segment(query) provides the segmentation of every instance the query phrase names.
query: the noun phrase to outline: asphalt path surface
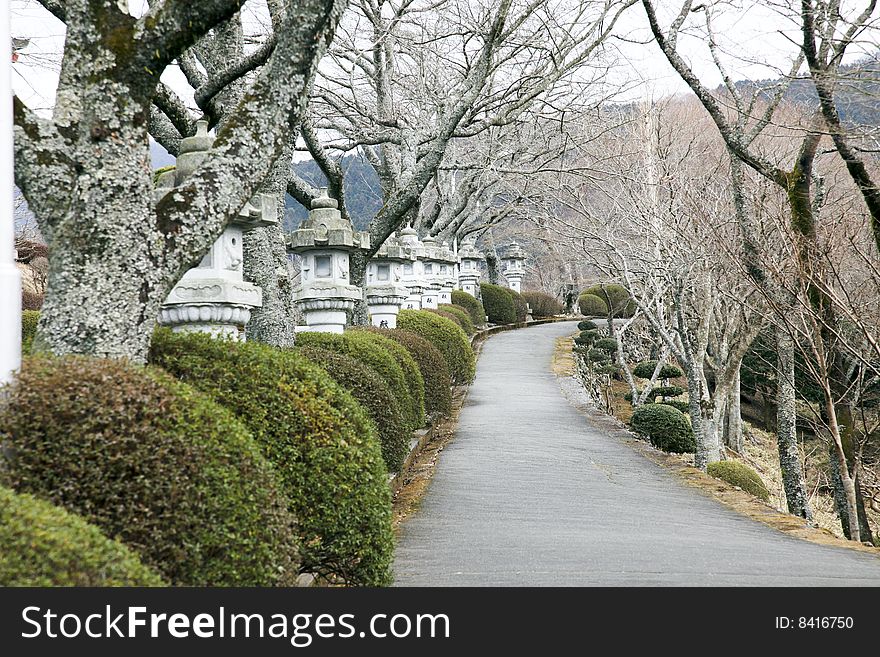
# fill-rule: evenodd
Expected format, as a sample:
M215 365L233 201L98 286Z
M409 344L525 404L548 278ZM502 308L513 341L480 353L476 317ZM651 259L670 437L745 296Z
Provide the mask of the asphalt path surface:
M843 548L821 546L793 538L739 514L678 481L674 475L617 439L594 427L568 402L550 365L556 339L577 330L573 322L538 325L488 337L452 443L442 452L434 477L418 511L403 524L394 567L397 586L641 585L686 586L745 585L880 585L880 558Z

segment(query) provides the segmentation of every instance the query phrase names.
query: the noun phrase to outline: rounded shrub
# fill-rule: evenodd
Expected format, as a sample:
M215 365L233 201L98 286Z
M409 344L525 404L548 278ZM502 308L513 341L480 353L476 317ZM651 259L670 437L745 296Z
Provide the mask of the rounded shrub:
M591 348L587 354L587 357L590 362L595 363L599 365L604 365L610 363L611 359L609 354L606 351L594 348Z
M603 365L597 369L597 373L609 375L616 378L621 372L620 366L608 363L610 364Z
M720 479L745 491L766 502L769 501L769 492L759 474L746 464L733 460L722 461L709 463L707 467L707 473L711 476Z
M452 304L464 308L468 313L475 327L481 327L485 325L486 321L486 313L482 303L477 299L466 292L459 290L453 290L451 296Z
M532 311L533 317L552 317L563 313L563 306L557 298L549 294L538 291L527 291L522 293L523 298L528 304Z
M457 322L468 336L474 335L476 330L469 314L464 308L451 304L440 304L439 310L455 316Z
M653 446L667 452L678 453L693 452L697 449L691 426L686 416L676 409L670 406L661 404L646 404L636 408L633 412L630 424L635 431L648 437Z
M424 425L424 384L415 362L406 350L397 343L377 334L366 331L348 330L343 335L313 332L302 332L297 335L296 347L312 346L351 356L375 370L388 385L398 402L409 429L414 430Z
M398 403L388 386L377 373L368 366L349 356L314 347L304 347L298 351L310 361L318 365L324 370L340 385L347 390L366 411L375 424L380 442L384 462L390 472L398 472L402 466L409 449L410 434Z
M393 544L390 489L374 425L350 394L295 350L281 350L256 343L234 343L199 334L174 334L165 329L155 333L151 353L154 362L205 392L232 411L249 429L282 480L293 512L297 515L302 559L301 571L319 573L332 581L355 585L384 585L389 583Z
M608 307L605 301L600 297L595 294L583 293L578 297L578 304L581 314L587 316L608 316Z
M638 378L650 379L652 376L657 364L657 360L639 362L633 370L633 375ZM676 366L669 364L664 364L661 368L658 379L680 378L683 374L682 370Z
M574 338L575 345L590 346L600 338L599 332L596 330L588 330L584 331Z
M162 586L164 582L160 576L142 564L135 553L119 542L105 537L98 528L79 517L29 494L18 494L0 485L0 586L22 586L35 587L58 586Z
M656 399L657 397L670 398L678 397L684 394L685 390L679 386L659 386L651 389L649 393L652 399Z
M460 318L454 314L438 308L439 309L426 309L427 312L430 312L442 317L451 321L462 329L467 334L464 326Z
M635 304L626 288L617 284L601 284L590 287L581 294L586 294L593 295L602 300L605 305L605 315L610 313L615 317L632 317L636 309Z
M616 339L612 338L601 338L593 344L594 348L604 351L610 354L615 354L618 349L618 344Z
M507 293L512 297L513 301L516 319L517 324L527 321L528 315L528 306L521 294L511 289L506 289Z
M689 414L689 403L681 400L668 399L658 403L670 406L676 409L685 414Z
M380 333L397 342L407 349L419 367L424 382L425 392L425 409L428 414L448 415L452 410L451 379L448 366L442 353L432 344L417 334L400 329L381 329L370 326L369 330Z
M506 288L497 285L486 283L480 283L482 302L490 323L500 325L514 323L517 321L517 312L513 297Z
M590 320L583 320L578 322L577 326L578 330L583 332L588 331L598 330L598 325L594 322Z
M71 356L62 358L31 357L26 360L0 414L0 435L7 458L0 475L4 483L18 492L33 494L81 516L138 553L143 563L157 571L171 584L243 586L248 585L290 585L296 580L298 560L294 517L275 474L242 424L213 400L155 368L137 367L124 362Z
M22 353L26 355L31 353L32 345L37 329L40 316L40 312L35 310L22 310L22 328L21 332L22 344Z
M468 339L460 327L449 320L428 312L416 310L402 310L398 316L398 328L418 335L427 340L441 352L447 364L454 385L468 384L473 379L475 372L475 355Z

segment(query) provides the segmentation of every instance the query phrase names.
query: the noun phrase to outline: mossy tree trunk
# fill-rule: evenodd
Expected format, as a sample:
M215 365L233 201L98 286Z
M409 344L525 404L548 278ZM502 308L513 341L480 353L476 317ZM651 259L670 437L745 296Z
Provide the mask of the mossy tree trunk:
M73 0L45 5L66 24L65 46L53 119L41 119L20 100L15 98L15 177L51 247L49 283L34 349L58 354L77 353L144 361L160 305L182 274L199 260L265 178L303 112L316 65L333 34L345 4L342 0L310 0L290 4L272 58L257 76L250 90L218 134L211 154L193 176L154 205L148 134L151 108L162 71L203 35L236 14L243 0L207 0L198 3L170 0L155 5L138 19L107 0Z

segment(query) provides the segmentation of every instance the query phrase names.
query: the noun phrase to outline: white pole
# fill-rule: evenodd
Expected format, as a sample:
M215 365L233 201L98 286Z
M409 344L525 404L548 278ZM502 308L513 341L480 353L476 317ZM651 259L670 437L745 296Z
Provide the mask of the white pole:
M12 43L10 25L10 0L0 0L0 384L11 382L14 374L21 365L21 275L15 263L13 188L14 184L13 165L13 131L11 78L12 56Z

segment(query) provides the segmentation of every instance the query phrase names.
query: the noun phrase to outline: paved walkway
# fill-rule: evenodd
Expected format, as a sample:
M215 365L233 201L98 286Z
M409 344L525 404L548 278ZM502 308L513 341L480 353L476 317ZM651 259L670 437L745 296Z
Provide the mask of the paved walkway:
M454 440L442 454L436 472L419 511L403 525L395 566L397 585L880 585L880 558L840 548L824 547L795 539L744 517L678 482L673 475L617 440L598 431L566 401L549 367L556 338L576 331L574 323L565 322L505 332L487 339Z

